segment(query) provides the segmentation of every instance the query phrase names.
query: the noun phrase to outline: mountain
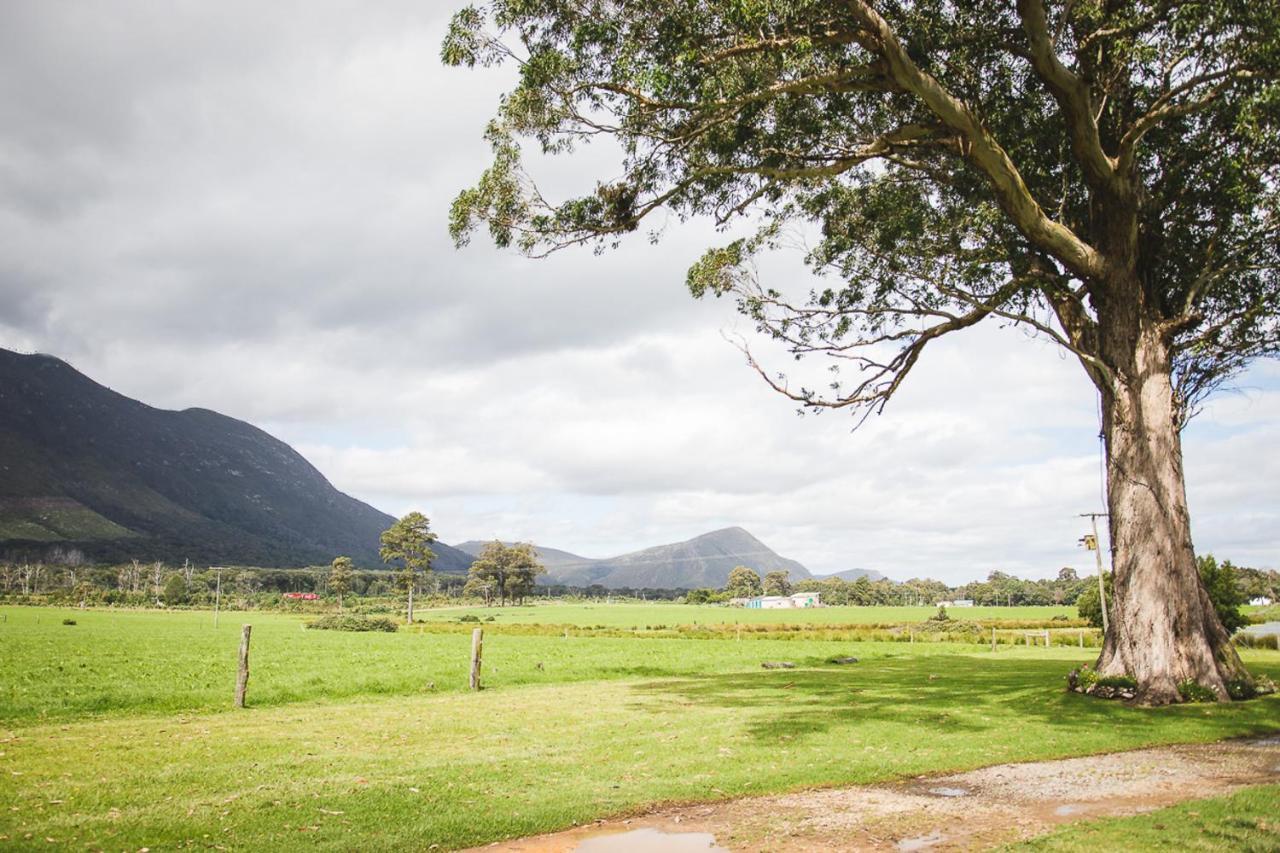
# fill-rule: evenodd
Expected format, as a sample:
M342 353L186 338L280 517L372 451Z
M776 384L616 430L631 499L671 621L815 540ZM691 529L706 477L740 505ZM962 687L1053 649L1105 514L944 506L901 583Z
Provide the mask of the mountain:
M250 424L202 408L170 411L153 408L103 387L54 356L24 355L0 349L0 552L39 553L55 546L80 549L93 560L116 561L132 558L216 564L291 566L328 563L335 555L347 554L362 566L378 566L378 537L394 518L335 489L322 474L292 448ZM439 543L436 569L465 572L471 561L467 555Z
M744 564L762 574L779 569L789 571L792 580L808 579L812 575L802 564L778 555L744 529L732 527L707 533L683 542L657 546L614 557L599 559L581 557L565 551L534 545L549 573L540 579L542 583L578 586L601 585L607 588L643 588L682 589L725 586L730 570ZM457 547L474 555L484 546L484 542L470 541Z
M872 581L884 579L884 575L878 571L858 568L855 568L825 575L814 575L815 579L820 580L825 580L837 578L848 581L854 581L861 577L866 577Z

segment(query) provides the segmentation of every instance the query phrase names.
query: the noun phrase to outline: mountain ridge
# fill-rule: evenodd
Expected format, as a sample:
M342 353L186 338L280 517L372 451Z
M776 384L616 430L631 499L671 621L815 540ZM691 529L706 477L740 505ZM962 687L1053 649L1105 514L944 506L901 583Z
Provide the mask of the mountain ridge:
M814 580L820 580L839 579L847 581L854 581L862 577L866 577L872 581L884 579L887 577L880 572L862 568L853 568L821 575L814 575Z
M809 579L813 575L799 562L780 556L743 528L735 526L708 532L680 542L659 545L606 558L587 558L566 551L533 544L548 571L539 582L584 587L598 584L607 588L689 589L706 587L721 588L726 584L729 572L738 565L746 565L762 575L774 570L786 570L793 580ZM471 540L457 547L475 556L486 542Z
M378 536L394 518L334 488L321 472L286 443L248 423L199 406L176 411L157 408L102 386L54 355L24 355L0 348L0 550L31 552L58 546L77 549L96 560L158 559L265 566L323 564L344 553L363 566L378 566ZM465 571L471 560L444 544L438 550L438 567Z

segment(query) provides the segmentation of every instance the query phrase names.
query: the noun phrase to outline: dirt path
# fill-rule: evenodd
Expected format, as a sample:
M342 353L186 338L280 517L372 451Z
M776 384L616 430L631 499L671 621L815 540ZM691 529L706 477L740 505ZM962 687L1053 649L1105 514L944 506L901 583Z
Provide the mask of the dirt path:
M817 790L660 810L626 820L606 821L564 832L501 843L480 849L532 853L557 853L581 849L582 853L633 853L723 850L745 851L890 850L963 850L982 849L1039 835L1069 821L1140 813L1184 801L1222 795L1247 785L1280 782L1280 737L1139 750L1081 758L995 766L958 774L922 777L898 783Z

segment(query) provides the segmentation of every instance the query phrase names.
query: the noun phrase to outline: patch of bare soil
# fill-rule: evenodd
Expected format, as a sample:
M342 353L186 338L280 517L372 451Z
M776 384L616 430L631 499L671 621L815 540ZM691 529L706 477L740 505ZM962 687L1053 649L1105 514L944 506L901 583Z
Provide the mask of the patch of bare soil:
M605 821L565 832L498 843L482 849L529 853L555 853L578 850L621 852L635 850L642 834L650 842L667 832L673 842L696 838L707 848L740 851L915 850L945 851L983 849L1040 835L1065 822L1141 813L1181 802L1223 795L1245 786L1280 781L1280 737L1148 749L1053 761L999 765L957 774L924 777L889 784L815 790L666 809L623 820Z

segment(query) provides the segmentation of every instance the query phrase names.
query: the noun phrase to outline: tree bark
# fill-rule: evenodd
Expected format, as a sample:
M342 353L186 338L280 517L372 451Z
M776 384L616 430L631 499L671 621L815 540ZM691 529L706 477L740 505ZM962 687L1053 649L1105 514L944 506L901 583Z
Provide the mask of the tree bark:
M1101 323L1103 357L1116 373L1113 381L1103 389L1103 430L1106 442L1108 503L1114 583L1111 621L1096 668L1100 675L1128 675L1137 679L1139 703L1157 705L1181 701L1178 685L1188 679L1214 691L1221 701L1230 701L1225 682L1249 677L1214 609L1198 573L1191 534L1180 439L1181 424L1172 385L1170 351L1155 322L1145 322L1129 312L1126 325Z

